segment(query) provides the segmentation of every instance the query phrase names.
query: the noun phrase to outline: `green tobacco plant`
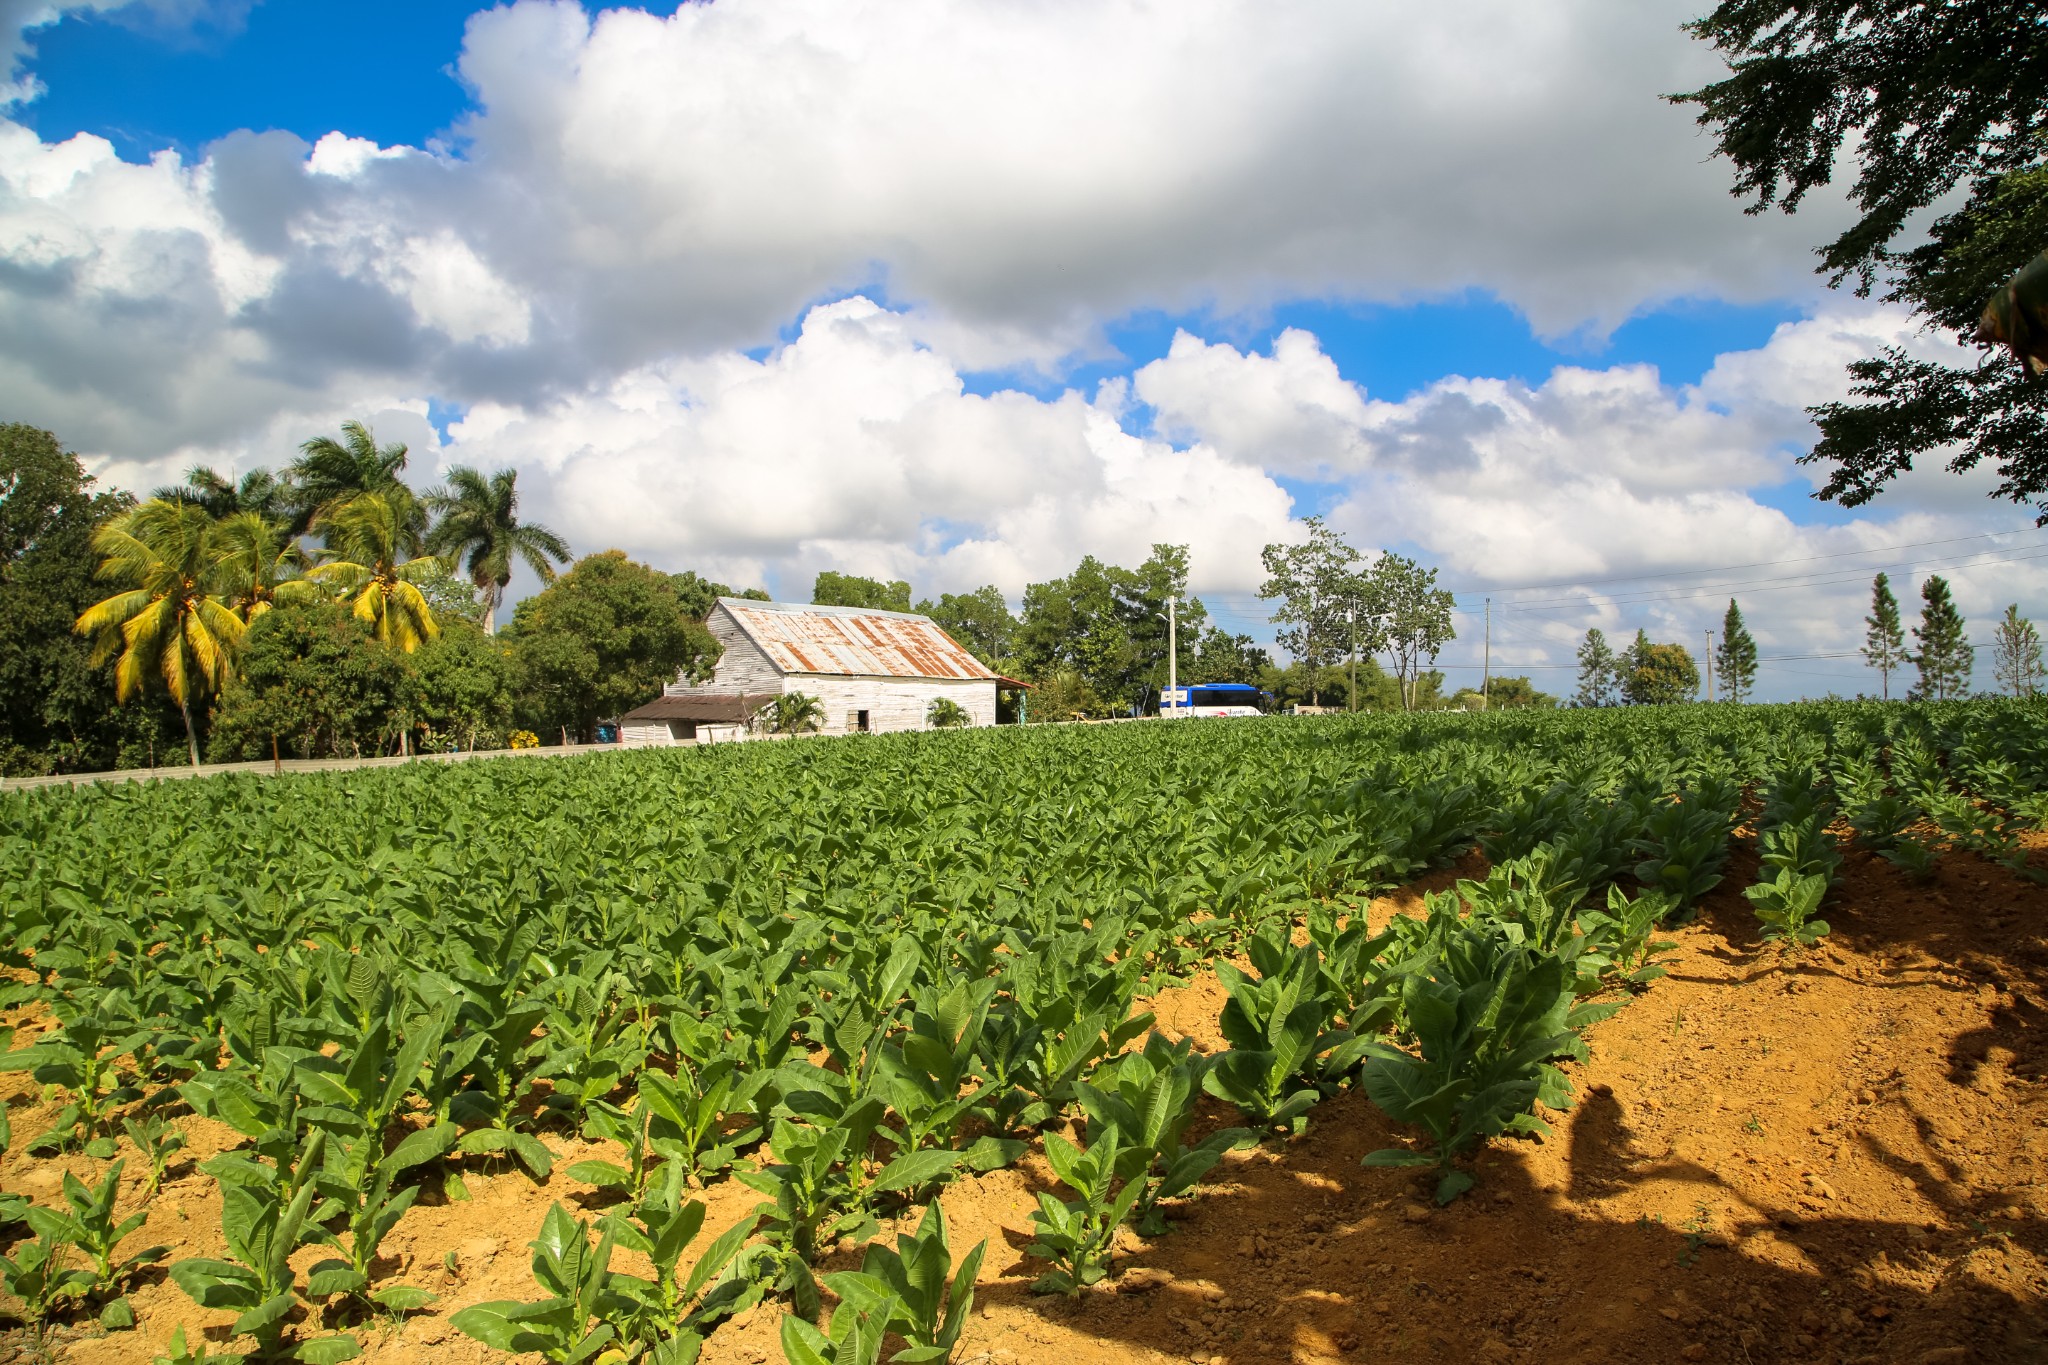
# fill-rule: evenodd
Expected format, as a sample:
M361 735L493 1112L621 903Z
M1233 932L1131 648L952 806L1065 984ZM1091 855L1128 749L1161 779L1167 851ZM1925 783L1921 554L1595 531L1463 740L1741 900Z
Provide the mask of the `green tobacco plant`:
M1431 974L1410 974L1403 982L1404 1011L1419 1045L1419 1056L1385 1044L1373 1043L1361 1079L1370 1098L1395 1121L1421 1125L1434 1140L1434 1150L1381 1149L1363 1159L1367 1166L1434 1166L1440 1171L1436 1200L1446 1204L1472 1186L1472 1176L1453 1167L1455 1156L1476 1141L1506 1132L1547 1133L1549 1128L1530 1111L1539 1098L1556 1109L1570 1103L1570 1087L1549 1062L1560 1056L1583 1056L1583 1046L1572 1031L1615 1007L1575 1005L1571 970L1561 958L1511 943L1484 925L1471 925L1449 942Z
M65 1267L71 1243L43 1231L34 1238L17 1244L11 1255L0 1255L0 1290L17 1301L38 1351L42 1349L47 1322L69 1301L81 1299L91 1290L93 1279L89 1271Z
M700 1200L678 1204L670 1197L645 1203L629 1217L614 1213L606 1218L617 1244L647 1256L655 1273L648 1279L612 1272L609 1277L605 1312L618 1329L622 1345L639 1348L647 1365L693 1365L708 1331L724 1317L747 1310L761 1299L765 1287L753 1272L755 1258L741 1249L758 1222L752 1215L731 1226L704 1250L687 1275L677 1273L681 1258L701 1230L706 1208Z
M1133 1209L1137 1230L1147 1238L1169 1232L1160 1201L1191 1192L1229 1149L1257 1141L1251 1129L1221 1129L1191 1147L1183 1143L1209 1065L1193 1052L1190 1038L1174 1043L1154 1032L1141 1052L1129 1053L1098 1069L1091 1081L1078 1087L1087 1120L1085 1139L1092 1147L1114 1128L1120 1144L1116 1176L1141 1190Z
M147 1162L149 1172L144 1193L152 1197L157 1194L170 1163L186 1145L186 1138L180 1129L159 1114L150 1114L140 1120L129 1118L123 1120L123 1127L130 1141Z
M119 1066L120 1059L133 1052L143 1039L141 1032L124 1032L110 1022L91 1014L81 1014L63 1023L59 1030L26 1047L0 1055L0 1071L28 1071L39 1084L60 1087L68 1097L50 1128L29 1141L24 1149L33 1155L78 1150L102 1160L113 1156L117 1145L108 1133L113 1109L141 1098L143 1093Z
M678 1058L674 1078L650 1068L641 1072L638 1082L640 1102L652 1113L647 1142L653 1152L697 1184L730 1166L739 1149L759 1139L760 1128L750 1124L728 1133L720 1129L725 1116L745 1103L737 1060L720 1056L697 1067L687 1058Z
M547 1296L535 1301L491 1301L460 1310L449 1320L456 1329L497 1351L538 1354L552 1365L578 1365L595 1359L618 1336L614 1324L604 1319L615 1232L608 1222L593 1246L590 1225L573 1218L558 1203L552 1205L532 1246L532 1275Z
M928 1207L914 1235L898 1235L894 1249L877 1242L868 1245L860 1271L826 1275L826 1283L842 1301L864 1317L886 1315L886 1330L904 1339L907 1345L889 1358L898 1365L951 1361L972 1308L976 1280L987 1242L978 1243L955 1268L944 1215L937 1199Z
M1830 932L1828 923L1815 917L1828 890L1828 878L1820 873L1801 875L1785 868L1772 881L1755 884L1743 890L1764 927L1764 940L1786 940L1798 946L1810 946Z
M1118 1188L1115 1174L1120 1152L1119 1132L1113 1127L1105 1131L1100 1141L1084 1150L1056 1133L1046 1134L1045 1153L1057 1177L1080 1197L1075 1201L1063 1201L1041 1190L1032 1218L1035 1241L1026 1249L1026 1255L1050 1262L1050 1268L1033 1283L1035 1292L1075 1295L1104 1277L1116 1229L1127 1218L1143 1191L1142 1181L1126 1181Z
M1259 977L1252 978L1229 963L1218 963L1215 970L1231 996L1222 1013L1220 1027L1231 1046L1206 1072L1202 1082L1209 1093L1234 1105L1263 1128L1303 1131L1307 1112L1324 1096L1318 1084L1322 1075L1340 1075L1362 1056L1364 1045L1347 1031L1330 1028L1342 999L1324 975L1313 944L1291 949L1278 935L1261 934L1250 941L1247 948Z
M827 1330L821 1332L809 1319L787 1314L782 1321L779 1338L787 1365L877 1365L885 1341L890 1313L886 1308L861 1309L850 1303L842 1303L834 1312Z
M199 1306L238 1313L230 1328L233 1335L252 1337L258 1357L290 1359L318 1365L350 1359L360 1354L359 1344L346 1332L287 1342L284 1335L289 1315L305 1301L289 1258L302 1243L324 1236L310 1218L316 1193L315 1178L325 1158L326 1133L312 1130L291 1166L272 1166L233 1152L213 1159L201 1168L221 1182L222 1230L231 1259L193 1258L172 1263L169 1275Z
M162 1259L169 1248L154 1245L116 1261L118 1245L147 1221L147 1210L139 1210L122 1220L115 1215L120 1178L126 1161L116 1160L96 1186L88 1186L68 1171L62 1177L67 1210L57 1210L31 1204L24 1207L23 1215L42 1243L76 1249L88 1259L91 1268L64 1276L65 1292L83 1299L108 1299L101 1312L102 1323L110 1327L130 1327L135 1319L123 1296L137 1271Z
M1658 940L1655 936L1673 905L1668 894L1644 890L1631 899L1617 885L1608 887L1606 908L1582 910L1578 920L1589 945L1579 960L1582 968L1591 965L1601 982L1634 991L1669 973L1657 959L1677 948L1677 942Z

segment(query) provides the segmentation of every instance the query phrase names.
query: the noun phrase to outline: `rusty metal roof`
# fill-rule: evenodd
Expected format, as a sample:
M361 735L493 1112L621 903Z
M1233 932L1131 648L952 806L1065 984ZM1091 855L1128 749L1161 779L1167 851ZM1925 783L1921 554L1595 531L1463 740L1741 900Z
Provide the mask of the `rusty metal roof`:
M928 617L913 614L835 606L778 603L723 597L718 604L783 673L997 681L997 677Z

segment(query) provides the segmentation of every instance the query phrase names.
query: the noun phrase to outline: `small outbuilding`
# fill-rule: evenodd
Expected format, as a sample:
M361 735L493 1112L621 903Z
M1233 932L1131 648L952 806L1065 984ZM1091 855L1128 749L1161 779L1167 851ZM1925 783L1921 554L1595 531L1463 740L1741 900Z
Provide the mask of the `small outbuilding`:
M780 694L801 693L818 699L823 711L822 734L926 730L931 703L943 697L957 703L974 726L995 725L997 685L1006 683L926 616L868 609L723 598L712 607L705 626L724 648L709 683L695 687L678 681L656 699L622 717L621 742L627 747L716 742L747 737L754 714Z

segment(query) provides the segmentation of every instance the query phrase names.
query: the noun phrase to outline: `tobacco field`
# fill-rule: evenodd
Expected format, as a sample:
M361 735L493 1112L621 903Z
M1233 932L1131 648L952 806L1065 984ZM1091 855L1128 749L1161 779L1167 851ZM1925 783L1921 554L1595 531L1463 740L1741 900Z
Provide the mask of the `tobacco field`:
M2040 1180L2048 706L1984 700L1039 727L21 792L0 798L0 1313L0 1359L606 1362L1485 1359L2030 1359L2047 1339Z

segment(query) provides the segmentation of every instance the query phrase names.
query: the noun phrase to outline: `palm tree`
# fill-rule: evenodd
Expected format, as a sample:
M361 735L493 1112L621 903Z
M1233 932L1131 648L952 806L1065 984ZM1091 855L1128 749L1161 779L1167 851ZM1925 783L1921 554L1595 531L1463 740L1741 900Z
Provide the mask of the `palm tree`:
M820 730L825 715L822 703L818 698L802 693L785 693L777 696L756 715L756 724L771 734L793 735Z
M184 483L158 488L152 497L167 502L188 502L204 507L216 520L244 512L253 512L272 520L284 520L289 514L292 491L288 483L266 468L257 468L244 475L239 483L207 466L199 465L188 470Z
M483 597L485 633L495 634L495 610L510 580L514 555L524 560L545 583L552 583L556 576L549 557L566 565L572 557L567 543L549 528L517 521L516 469L501 469L487 479L473 468L458 466L449 470L447 487L428 492L424 502L441 517L427 537L426 547L452 565L461 561Z
M237 615L249 626L278 602L311 599L318 587L300 575L307 561L295 538L282 527L255 512L242 511L219 520L214 528L224 595Z
M425 515L399 477L408 461L408 449L403 443L379 447L370 429L359 421L343 422L341 440L321 435L301 443L300 455L288 471L295 488L298 516L291 528L294 534L305 533L324 512L363 493L405 492L403 549L415 551L425 528Z
M364 493L324 510L311 528L323 536L333 558L308 571L308 579L334 583L352 604L354 615L370 624L376 637L387 646L409 653L441 633L429 605L414 581L442 572L442 563L431 556L403 559L408 542L406 515L417 504L408 492L398 489Z
M95 665L118 654L115 670L117 698L125 703L141 692L150 673L160 673L184 720L192 766L199 763L190 705L194 694L218 690L228 675L231 653L247 626L216 594L221 578L221 555L212 518L197 504L152 500L97 529L91 547L102 558L96 577L124 588L80 614L73 629L93 639L91 660Z

